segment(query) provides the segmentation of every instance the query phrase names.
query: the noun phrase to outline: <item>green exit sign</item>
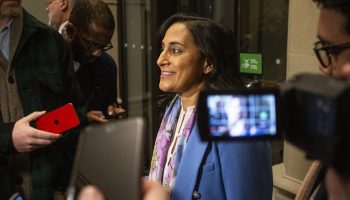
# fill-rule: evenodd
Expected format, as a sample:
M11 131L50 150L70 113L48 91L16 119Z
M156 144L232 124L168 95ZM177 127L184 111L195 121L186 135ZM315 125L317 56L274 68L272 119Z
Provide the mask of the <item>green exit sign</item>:
M262 54L256 53L240 53L240 72L245 73L256 74L261 75L262 73Z

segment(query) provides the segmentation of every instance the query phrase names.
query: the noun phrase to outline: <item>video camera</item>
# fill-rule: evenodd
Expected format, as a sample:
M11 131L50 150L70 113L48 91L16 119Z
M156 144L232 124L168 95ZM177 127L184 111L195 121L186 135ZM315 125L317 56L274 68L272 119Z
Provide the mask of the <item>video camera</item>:
M281 85L280 89L253 89L222 91L205 91L200 94L198 105L198 117L200 132L203 140L254 140L283 138L305 151L308 157L329 163L340 171L350 175L347 171L350 166L350 159L345 159L350 153L350 84L346 81L327 77L322 75L308 74L301 74L294 77Z

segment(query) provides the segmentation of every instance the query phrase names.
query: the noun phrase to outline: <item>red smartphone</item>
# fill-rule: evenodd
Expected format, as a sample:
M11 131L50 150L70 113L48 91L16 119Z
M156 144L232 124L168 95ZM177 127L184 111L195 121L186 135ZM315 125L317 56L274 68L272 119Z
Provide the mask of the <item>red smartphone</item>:
M79 125L80 123L78 116L72 104L70 103L69 103L65 105L45 114L38 119L35 123L35 124L38 129L57 134L61 134L61 133L66 131Z

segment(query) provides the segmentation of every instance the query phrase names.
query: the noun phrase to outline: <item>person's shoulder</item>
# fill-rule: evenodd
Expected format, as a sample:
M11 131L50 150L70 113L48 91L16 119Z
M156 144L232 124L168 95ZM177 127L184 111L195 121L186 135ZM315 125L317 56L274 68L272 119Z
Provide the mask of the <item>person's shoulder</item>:
M101 62L109 64L116 65L116 63L113 57L107 53L105 52L104 51L99 59L100 61Z
M99 66L100 67L111 69L115 69L116 67L117 66L115 61L112 56L111 57L108 53L104 52L103 52L101 56L97 59L96 60L94 63L94 64Z
M58 38L61 38L59 33L58 32L42 22L29 13L24 9L22 9L23 13L23 28L27 30L29 30L35 33L45 34L52 35Z

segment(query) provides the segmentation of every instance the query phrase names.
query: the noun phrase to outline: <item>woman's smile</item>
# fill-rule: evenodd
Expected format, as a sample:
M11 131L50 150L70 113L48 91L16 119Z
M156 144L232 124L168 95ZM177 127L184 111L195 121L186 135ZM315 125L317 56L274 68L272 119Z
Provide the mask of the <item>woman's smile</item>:
M171 71L162 71L160 77L161 78L166 78L170 77L175 76L176 73Z

